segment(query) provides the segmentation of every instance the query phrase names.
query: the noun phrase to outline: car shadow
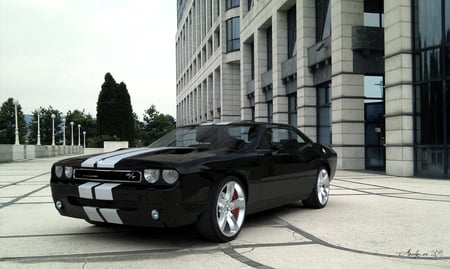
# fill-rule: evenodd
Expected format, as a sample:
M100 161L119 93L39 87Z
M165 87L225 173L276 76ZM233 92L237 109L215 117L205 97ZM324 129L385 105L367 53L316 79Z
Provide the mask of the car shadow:
M110 233L117 234L113 237L117 240L128 242L141 243L156 243L160 242L167 246L184 248L187 247L206 247L217 246L218 243L202 238L194 225L172 228L159 228L143 227L116 225L92 225L86 227L88 233ZM245 221L244 230L247 228L264 227L278 225L277 219L279 215L287 214L300 209L303 210L309 210L303 206L300 201L261 212L253 214L247 216ZM107 237L111 240L112 235Z

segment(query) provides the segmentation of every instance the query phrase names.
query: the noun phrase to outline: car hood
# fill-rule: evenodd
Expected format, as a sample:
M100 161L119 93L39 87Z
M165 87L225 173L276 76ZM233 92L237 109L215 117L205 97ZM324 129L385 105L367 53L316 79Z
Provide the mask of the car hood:
M119 150L112 152L102 154L77 157L61 161L60 164L69 165L77 167L111 169L134 168L151 165L162 166L176 166L192 162L198 162L202 160L213 158L224 154L230 150L220 149L214 150L203 148L179 147L169 147L153 148L145 147L143 148L135 148Z

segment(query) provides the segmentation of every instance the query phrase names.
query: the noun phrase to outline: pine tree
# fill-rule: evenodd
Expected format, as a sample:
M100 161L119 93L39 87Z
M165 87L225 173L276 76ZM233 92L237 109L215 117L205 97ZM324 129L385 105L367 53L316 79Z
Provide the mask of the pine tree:
M15 144L15 109L13 101L13 98L8 98L8 100L3 103L0 109L0 144ZM17 108L19 136L19 140L21 144L25 142L25 138L27 131L25 119L20 103Z
M133 144L135 132L134 129L134 120L130 97L125 83L117 84L111 74L107 73L105 76L105 81L102 85L97 104L97 135L115 140L125 140Z

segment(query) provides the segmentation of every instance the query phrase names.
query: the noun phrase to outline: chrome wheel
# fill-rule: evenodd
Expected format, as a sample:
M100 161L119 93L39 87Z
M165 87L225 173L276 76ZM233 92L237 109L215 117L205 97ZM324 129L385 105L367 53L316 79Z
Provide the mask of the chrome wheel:
M330 191L330 181L328 173L326 169L321 169L319 173L318 174L316 190L317 190L317 196L318 200L321 205L325 205L327 202L329 197Z
M224 236L228 237L232 237L239 233L245 218L246 202L245 192L239 183L235 181L229 181L223 185L218 195L216 207L216 219L217 225L220 231Z

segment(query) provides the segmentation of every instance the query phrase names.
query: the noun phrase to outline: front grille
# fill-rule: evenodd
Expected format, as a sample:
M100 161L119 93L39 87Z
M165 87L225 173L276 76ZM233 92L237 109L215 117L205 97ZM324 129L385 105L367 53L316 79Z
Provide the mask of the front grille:
M129 201L121 200L123 201L117 200L119 201L113 200L95 200L87 199L71 196L69 196L68 199L71 204L78 206L85 206L101 208L111 208L123 210L136 210L137 208L137 203L134 201Z
M141 182L141 172L137 171L117 170L99 170L78 168L74 170L74 178L77 179L93 181L100 181L121 182Z

